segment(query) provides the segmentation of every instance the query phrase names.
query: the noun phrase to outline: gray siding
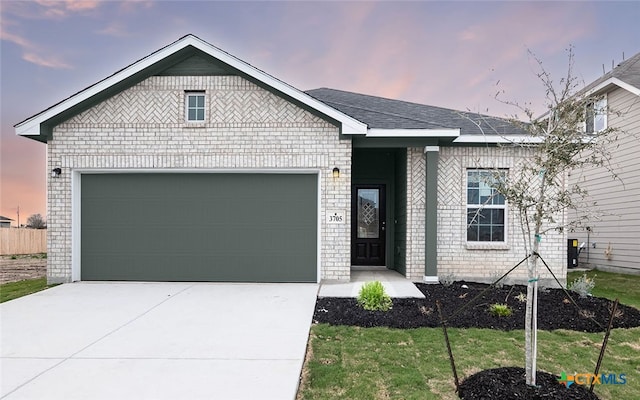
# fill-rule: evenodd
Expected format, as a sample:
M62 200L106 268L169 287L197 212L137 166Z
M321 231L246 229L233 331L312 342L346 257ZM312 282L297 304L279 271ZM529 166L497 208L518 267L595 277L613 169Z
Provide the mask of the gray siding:
M608 148L611 153L611 167L620 179L614 179L607 168L590 168L575 174L571 177L574 182L579 182L582 187L588 191L587 202L598 204L588 210L595 215L584 225L593 228L589 239L585 229L569 235L585 243L589 240L589 247L581 253L580 262L589 264L594 267L640 273L640 154L640 97L620 88L608 93L608 105L614 112L609 114L608 124L621 130L617 141Z

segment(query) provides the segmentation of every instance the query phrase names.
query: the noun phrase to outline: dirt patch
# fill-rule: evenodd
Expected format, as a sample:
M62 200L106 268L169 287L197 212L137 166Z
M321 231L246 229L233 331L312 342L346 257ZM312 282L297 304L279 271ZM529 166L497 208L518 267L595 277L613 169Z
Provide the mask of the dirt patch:
M39 255L24 255L10 256L4 255L0 257L0 283L14 282L29 279L41 278L46 276L46 269L47 259L43 258Z

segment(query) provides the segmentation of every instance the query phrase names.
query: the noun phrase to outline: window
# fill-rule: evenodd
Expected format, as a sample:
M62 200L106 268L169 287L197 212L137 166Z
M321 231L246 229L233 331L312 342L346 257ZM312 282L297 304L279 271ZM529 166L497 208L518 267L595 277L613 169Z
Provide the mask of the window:
M205 92L188 92L185 94L186 108L186 120L189 122L205 122Z
M606 97L605 97L588 104L587 107L585 127L585 131L588 133L596 133L601 131L607 128L607 101Z
M495 172L497 171L473 169L467 171L467 242L505 242L505 234L506 206L504 196L497 192L494 186L496 182L506 176L506 171Z

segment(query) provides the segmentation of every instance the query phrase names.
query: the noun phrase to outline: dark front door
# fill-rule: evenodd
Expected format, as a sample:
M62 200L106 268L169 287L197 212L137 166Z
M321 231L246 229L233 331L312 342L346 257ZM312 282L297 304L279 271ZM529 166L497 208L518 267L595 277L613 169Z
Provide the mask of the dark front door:
M385 191L385 185L354 185L353 189L352 198L352 265L365 265L378 266L385 265L385 247L386 227L385 208L386 210Z

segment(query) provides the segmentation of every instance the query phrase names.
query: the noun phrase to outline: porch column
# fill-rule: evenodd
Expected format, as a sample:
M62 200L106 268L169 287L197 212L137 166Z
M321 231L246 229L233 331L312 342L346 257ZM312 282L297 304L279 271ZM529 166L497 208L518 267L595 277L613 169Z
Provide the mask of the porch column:
M425 266L424 281L428 283L438 283L437 264L437 202L439 146L425 146L426 165L425 200Z

